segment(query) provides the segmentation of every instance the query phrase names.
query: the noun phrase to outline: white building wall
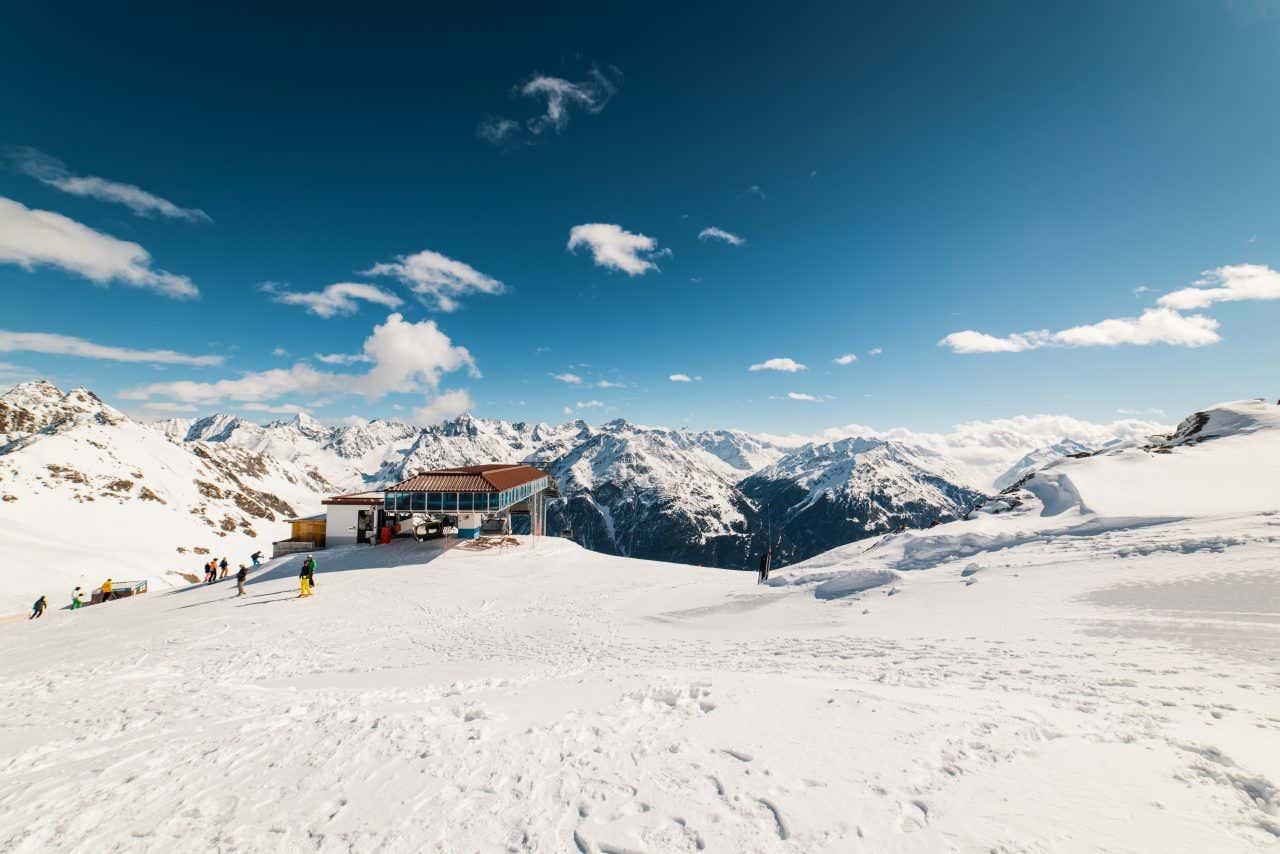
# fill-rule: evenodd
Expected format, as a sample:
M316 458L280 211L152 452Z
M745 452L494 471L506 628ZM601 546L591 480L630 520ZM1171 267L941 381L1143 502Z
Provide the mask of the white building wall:
M326 545L333 545L353 544L357 541L356 526L359 516L359 512L364 509L377 509L358 505L342 505L335 504L326 506Z

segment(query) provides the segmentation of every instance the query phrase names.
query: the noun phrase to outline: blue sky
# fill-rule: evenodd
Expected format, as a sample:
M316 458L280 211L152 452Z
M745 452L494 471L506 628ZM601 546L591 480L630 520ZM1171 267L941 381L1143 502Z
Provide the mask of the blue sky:
M528 420L586 419L799 432L850 422L938 430L963 420L1052 411L1107 422L1123 411L1182 414L1221 399L1280 395L1280 205L1280 6L1270 3L1167 3L808 5L747 5L733 15L674 4L613 11L590 5L546 15L492 8L469 16L375 6L297 14L143 6L11 9L0 32L0 290L0 383L35 376L92 388L131 413L158 416L224 410L265 419L299 406L324 419L439 416L469 407L476 415ZM316 354L364 358L326 364Z

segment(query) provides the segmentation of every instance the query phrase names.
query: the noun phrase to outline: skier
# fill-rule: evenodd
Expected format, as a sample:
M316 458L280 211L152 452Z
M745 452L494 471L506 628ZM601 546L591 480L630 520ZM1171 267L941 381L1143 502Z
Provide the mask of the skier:
M32 613L29 617L29 620L41 617L42 616L47 605L47 597L43 595L33 603L33 607Z
M237 597L246 595L244 587L248 571L245 565L241 564L236 577L238 589Z
M217 564L215 560L210 560L207 570L206 584L211 584L216 581L217 569Z
M82 594L82 590L81 587L77 586L72 593L72 599L70 607L73 610L81 608L84 604L81 598Z
M112 579L108 578L101 586L102 600L100 601L105 602L116 598L115 594L113 591L113 584Z
M220 570L219 580L226 578L229 566L228 562L225 556L224 556L219 564Z
M312 587L314 576L315 562L310 554L304 561L299 575L300 585L300 593L298 598L309 597L312 595Z
M253 566L256 567L260 564L262 557L262 552L260 551L256 551L250 556Z
M771 547L767 546L761 558L758 571L758 584L768 581L771 561Z

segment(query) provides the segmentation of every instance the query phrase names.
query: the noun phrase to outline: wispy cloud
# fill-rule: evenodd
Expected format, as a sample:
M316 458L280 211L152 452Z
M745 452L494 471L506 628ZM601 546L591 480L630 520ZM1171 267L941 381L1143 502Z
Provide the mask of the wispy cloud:
M406 322L400 314L390 314L384 324L376 326L363 345L363 352L371 366L367 372L360 374L336 373L317 370L305 362L298 362L289 368L247 373L236 378L207 382L179 381L155 383L128 390L120 395L127 400L165 399L206 405L228 400L243 403L263 403L294 394L358 394L371 401L390 393L405 393L436 389L442 375L465 369L478 378L480 374L469 351L453 342L433 321Z
M123 205L139 216L150 217L155 215L194 222L213 222L203 210L182 207L134 185L93 176L77 176L71 173L63 162L34 148L21 147L9 150L9 159L17 170L65 193Z
M1157 302L1161 306L1180 311L1206 308L1219 302L1280 300L1280 273L1264 265L1242 264L1225 266L1206 271L1192 286L1168 293L1160 297Z
M868 351L868 355L873 357L881 355L884 352L882 347L873 347Z
M79 275L101 285L117 282L127 286L149 289L174 298L194 298L200 293L189 278L152 267L150 254L137 243L119 240L57 213L32 209L5 197L0 197L0 263L13 263L30 272L41 265L54 266Z
M553 379L567 384L576 385L580 385L582 382L582 378L578 375L568 372L557 374L551 374Z
M703 229L698 235L699 240L705 241L714 240L719 240L734 246L740 246L746 243L745 239L737 235L717 227L712 226Z
M393 261L376 264L361 275L395 277L428 304L444 312L451 312L459 308L459 299L472 293L501 294L506 289L502 282L484 274L467 264L431 250L424 250L414 254L396 257Z
M749 371L754 372L767 370L793 373L801 371L807 370L807 366L787 357L776 357L750 366Z
M822 399L816 396L807 393L789 392L786 397L791 400L809 402L822 402Z
M215 366L223 363L224 357L217 355L191 355L164 349L143 350L103 345L80 338L53 333L33 332L20 332L0 330L0 352L32 352L120 362L196 366Z
M364 353L351 354L337 353L325 354L315 353L315 358L319 361L325 364L338 365L345 365L371 362L371 357Z
M577 409L603 408L606 405L601 401L592 399L594 400L583 401L579 401L575 404Z
M616 382L604 379L602 379L595 383L596 387L604 389L617 388L621 388L625 387L625 383Z
M289 351L282 347L275 347L271 352L272 356L280 358L289 357Z
M684 373L674 373L669 376L669 381L680 383L689 383L701 380L701 376L694 377Z
M972 330L950 333L937 343L959 354L1020 352L1052 347L1082 347L1165 344L1188 347L1200 347L1219 342L1218 321L1202 315L1186 316L1167 308L1146 309L1140 317L1111 318L1092 324L1073 327L1056 332L1047 330L1031 331L1000 337Z
M527 119L523 122L500 116L487 116L479 124L476 132L479 137L497 146L504 146L519 142L526 142L549 133L561 134L568 125L573 111L594 115L601 112L616 93L622 76L617 68L593 66L583 80L577 82L537 72L513 89L516 95L544 103L544 110L540 114Z
M396 295L370 284L347 282L331 284L319 291L311 292L288 291L285 286L274 282L267 282L260 286L261 290L273 296L273 301L284 304L304 306L308 312L323 318L355 314L359 307L358 301L364 301L395 309L402 305L403 301Z
M622 271L633 277L658 268L653 259L669 252L657 249L657 240L646 235L629 232L615 224L589 223L572 227L567 246L568 251L573 251L582 246L590 247L595 265Z
M833 363L839 365L843 366L851 364L857 361L857 356L851 353L847 353L832 359Z

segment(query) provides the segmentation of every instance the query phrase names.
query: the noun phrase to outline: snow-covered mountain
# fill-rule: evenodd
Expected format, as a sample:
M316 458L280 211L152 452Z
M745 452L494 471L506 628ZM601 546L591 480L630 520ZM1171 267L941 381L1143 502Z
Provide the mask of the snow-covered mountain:
M563 497L549 505L549 530L569 530L577 543L605 553L734 568L747 568L764 545L765 530L755 504L742 494L720 458L709 454L693 441L682 442L673 431L637 427L619 419L599 429L580 429L567 453L553 441L528 459L552 473Z
M932 450L892 441L854 437L831 442L809 444L795 450L740 483L743 493L757 504L798 558L808 557L842 544L902 528L919 528L959 518L983 500L983 494L967 486L946 459Z
M319 511L321 498L337 489L322 474L279 458L225 442L177 442L155 427L135 422L83 388L64 393L48 382L21 383L0 398L0 565L22 565L38 561L52 591L75 586L94 587L106 578L147 578L161 585L167 580L182 583L176 572L195 572L208 554L244 556L258 547L269 551L271 540L287 536L286 518ZM25 602L30 591L8 591Z
M1062 441L1036 449L1026 454L995 479L994 484L996 490L1002 490L1016 483L1030 473L1042 468L1062 458L1087 455L1099 450L1072 439L1065 439Z

